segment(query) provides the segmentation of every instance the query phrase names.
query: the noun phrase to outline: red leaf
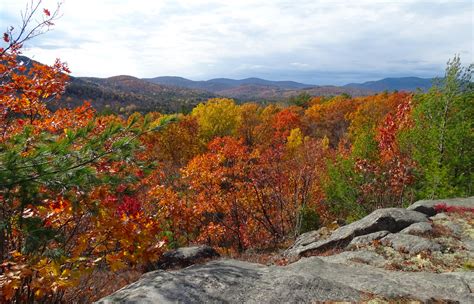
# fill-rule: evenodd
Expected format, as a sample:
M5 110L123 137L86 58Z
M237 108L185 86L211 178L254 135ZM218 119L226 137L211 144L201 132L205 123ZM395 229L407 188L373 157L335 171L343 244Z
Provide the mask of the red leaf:
M49 10L47 9L43 9L44 14L49 17L51 16L51 14Z

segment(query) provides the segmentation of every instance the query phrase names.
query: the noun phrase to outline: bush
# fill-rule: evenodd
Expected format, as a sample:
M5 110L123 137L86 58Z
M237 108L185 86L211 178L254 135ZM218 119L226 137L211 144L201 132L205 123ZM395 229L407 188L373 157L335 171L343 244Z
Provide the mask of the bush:
M320 227L320 219L319 215L315 210L311 208L306 205L304 205L299 211L300 226L299 229L298 234L301 234L309 231L316 230Z

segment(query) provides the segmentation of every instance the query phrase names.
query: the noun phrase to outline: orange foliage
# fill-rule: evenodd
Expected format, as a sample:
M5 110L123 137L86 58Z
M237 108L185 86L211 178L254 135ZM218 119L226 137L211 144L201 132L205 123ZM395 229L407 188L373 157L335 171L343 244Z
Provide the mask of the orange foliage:
M304 123L308 133L310 135L317 138L321 138L328 137L331 147L336 147L345 134L349 125L349 122L346 116L355 111L361 103L361 100L357 99L350 99L343 97L336 97L326 102L322 102L319 98L318 102L314 101L312 106L306 110Z

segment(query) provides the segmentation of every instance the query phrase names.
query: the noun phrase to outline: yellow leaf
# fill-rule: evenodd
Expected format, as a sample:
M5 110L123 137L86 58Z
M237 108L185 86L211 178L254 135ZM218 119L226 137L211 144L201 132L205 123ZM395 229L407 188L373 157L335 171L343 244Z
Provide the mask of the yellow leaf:
M110 267L113 272L114 270L114 272L118 270L122 269L126 267L126 265L123 261L119 260L114 261L113 263L109 264Z

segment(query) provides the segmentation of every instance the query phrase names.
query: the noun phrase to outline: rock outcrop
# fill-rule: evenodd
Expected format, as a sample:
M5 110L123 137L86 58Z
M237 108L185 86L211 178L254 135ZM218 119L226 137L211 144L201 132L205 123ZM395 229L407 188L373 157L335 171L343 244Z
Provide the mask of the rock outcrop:
M394 272L365 265L348 265L326 262L317 257L309 257L284 267L276 266L267 267L262 265L234 260L224 260L214 261L204 265L195 265L179 271L157 271L145 274L140 280L103 299L97 303L258 303L313 303L317 301L363 301L369 293L388 298L415 298L423 301L434 300L444 300L459 301L468 303L474 301L466 280L474 280L474 275L459 276L455 274L415 273Z
M159 260L148 268L148 270L165 269L175 268L180 267L180 268L189 266L208 259L216 258L220 256L216 250L209 246L205 245L195 246L179 248L178 249L165 252Z
M437 212L435 206L444 204L449 207L462 208L473 208L474 204L474 197L467 198L458 198L450 199L428 200L424 200L418 201L413 204L406 209L412 210L421 212L430 216L434 216Z
M427 216L422 213L401 208L388 208L377 210L360 220L339 228L333 232L329 238L310 243L300 243L298 239L295 244L284 253L287 257L300 256L306 256L332 248L344 248L356 237L362 236L382 231L386 231L394 233L399 231L415 223L428 222Z
M401 233L395 234L390 234L385 237L381 239L381 244L392 247L394 249L401 252L407 252L411 254L417 254L423 251L427 251L431 252L440 251L442 247L440 244L431 241L425 238L413 235Z
M264 265L228 259L221 259L172 271L159 270L144 274L140 280L99 301L103 304L110 303L314 303L320 301L368 301L372 299L431 302L447 302L474 303L474 216L474 199L441 200L434 203L427 201L418 202L407 210L398 208L379 209L361 220L340 228L331 233L324 229L303 234L283 255L298 260L285 266ZM451 206L463 206L462 212L432 213L441 210L433 206L442 203Z

